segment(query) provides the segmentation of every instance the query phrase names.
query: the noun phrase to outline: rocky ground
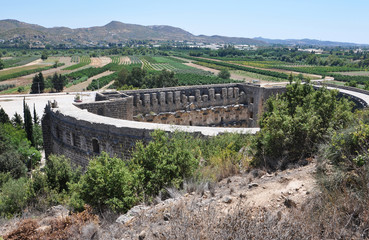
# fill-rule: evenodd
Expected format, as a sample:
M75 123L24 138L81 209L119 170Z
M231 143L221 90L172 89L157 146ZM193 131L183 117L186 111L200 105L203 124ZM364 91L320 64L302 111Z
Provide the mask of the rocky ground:
M185 186L186 192L179 192L173 189L168 189L169 198L163 201L157 198L156 203L150 206L141 205L133 207L127 214L119 216L106 214L100 217L99 225L94 221L87 221L79 227L79 231L75 231L73 239L228 239L227 231L218 231L222 229L235 228L246 223L250 224L254 221L266 221L270 216L274 219L280 219L289 215L291 211L303 208L304 203L315 191L314 179L315 163L312 162L306 166L298 168L275 172L270 174L261 170L254 170L227 178L215 184L210 183L196 184L189 183ZM65 208L59 206L48 211L46 215L31 218L37 223L36 231L40 232L53 228L51 218L62 220L67 215ZM1 235L5 236L16 229L21 219L3 222L0 226ZM8 238L3 239L22 239L20 238Z

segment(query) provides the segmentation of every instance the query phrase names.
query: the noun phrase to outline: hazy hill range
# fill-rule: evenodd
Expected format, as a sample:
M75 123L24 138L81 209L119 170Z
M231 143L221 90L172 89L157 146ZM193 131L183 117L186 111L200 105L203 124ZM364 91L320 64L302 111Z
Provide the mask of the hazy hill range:
M182 29L174 27L161 25L157 26L145 26L133 24L127 24L117 21L113 21L104 26L98 26L94 27L73 29L65 27L60 27L46 28L38 25L30 24L14 20L0 20L0 39L7 41L11 40L20 42L60 44L77 44L86 45L100 43L114 43L123 42L129 40L135 40L182 41L186 40L196 42L219 43L241 44L258 45L267 45L263 41L247 38L238 38L219 36L203 36L205 35L196 36Z
M265 42L269 44L292 45L307 46L318 46L335 47L339 46L343 47L356 46L369 46L368 44L360 44L344 42L326 41L322 41L314 39L270 39L259 37L253 39L258 40Z

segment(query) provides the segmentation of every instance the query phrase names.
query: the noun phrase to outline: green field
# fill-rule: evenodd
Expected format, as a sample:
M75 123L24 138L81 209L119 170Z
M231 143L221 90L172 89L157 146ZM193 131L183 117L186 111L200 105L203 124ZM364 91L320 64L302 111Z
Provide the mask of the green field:
M18 77L34 73L49 69L53 67L54 66L36 65L30 65L32 66L27 66L16 68L4 70L0 71L0 81L8 80L9 79Z
M12 67L21 66L27 64L41 58L38 56L22 56L20 57L13 57L9 59L3 60L2 60L4 64L4 68L8 68Z

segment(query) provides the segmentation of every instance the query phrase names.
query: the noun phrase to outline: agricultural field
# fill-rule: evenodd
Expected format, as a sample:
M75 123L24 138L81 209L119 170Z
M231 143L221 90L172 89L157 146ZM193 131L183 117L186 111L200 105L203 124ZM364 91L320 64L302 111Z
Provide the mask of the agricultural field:
M178 73L174 76L179 80L179 84L180 86L191 85L202 85L213 84L230 83L239 82L239 81L231 79L223 79L216 76L206 75L201 75L190 73Z
M237 64L254 67L261 68L272 68L277 67L281 65L286 65L286 63L285 62L277 61L228 61L231 63Z
M41 58L38 56L23 56L19 57L13 57L8 59L2 60L4 64L4 69L7 68L15 67L25 65L30 63Z
M115 64L120 64L121 60L122 59L118 56L112 56L111 59L112 59L112 63Z
M129 56L129 57L131 64L142 64L141 59L140 61L139 57L135 56Z
M91 60L90 57L86 56L78 57L80 56L72 56L71 61L72 62L76 62L77 64L72 65L63 69L64 70L74 70L88 65L91 64Z
M0 73L0 81L2 81L18 77L30 74L35 73L52 68L54 66L36 65L29 65L31 66L27 66L16 68L1 70Z
M143 65L143 69L150 71L158 71L165 70L172 71L177 74L192 74L206 76L211 76L212 74L206 71L201 70L190 66L185 65L186 62L175 58L164 56L155 56L151 57L147 56L142 56L144 57L140 57L140 59Z
M249 72L238 70L231 70L230 72L231 74L235 74L241 76L245 78L245 81L258 80L274 82L284 82L287 80L285 79L279 78L265 75Z
M334 73L344 75L351 76L369 76L369 71L367 70L365 71L361 71L345 72L336 72Z

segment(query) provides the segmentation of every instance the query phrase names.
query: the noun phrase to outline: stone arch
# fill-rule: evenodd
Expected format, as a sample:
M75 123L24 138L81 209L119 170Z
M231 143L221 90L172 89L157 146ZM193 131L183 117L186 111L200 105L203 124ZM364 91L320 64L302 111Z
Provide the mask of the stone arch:
M92 144L93 152L97 154L101 153L100 152L100 148L99 141L95 138L92 139Z
M104 109L103 108L99 108L97 111L97 114L103 116L104 116Z

